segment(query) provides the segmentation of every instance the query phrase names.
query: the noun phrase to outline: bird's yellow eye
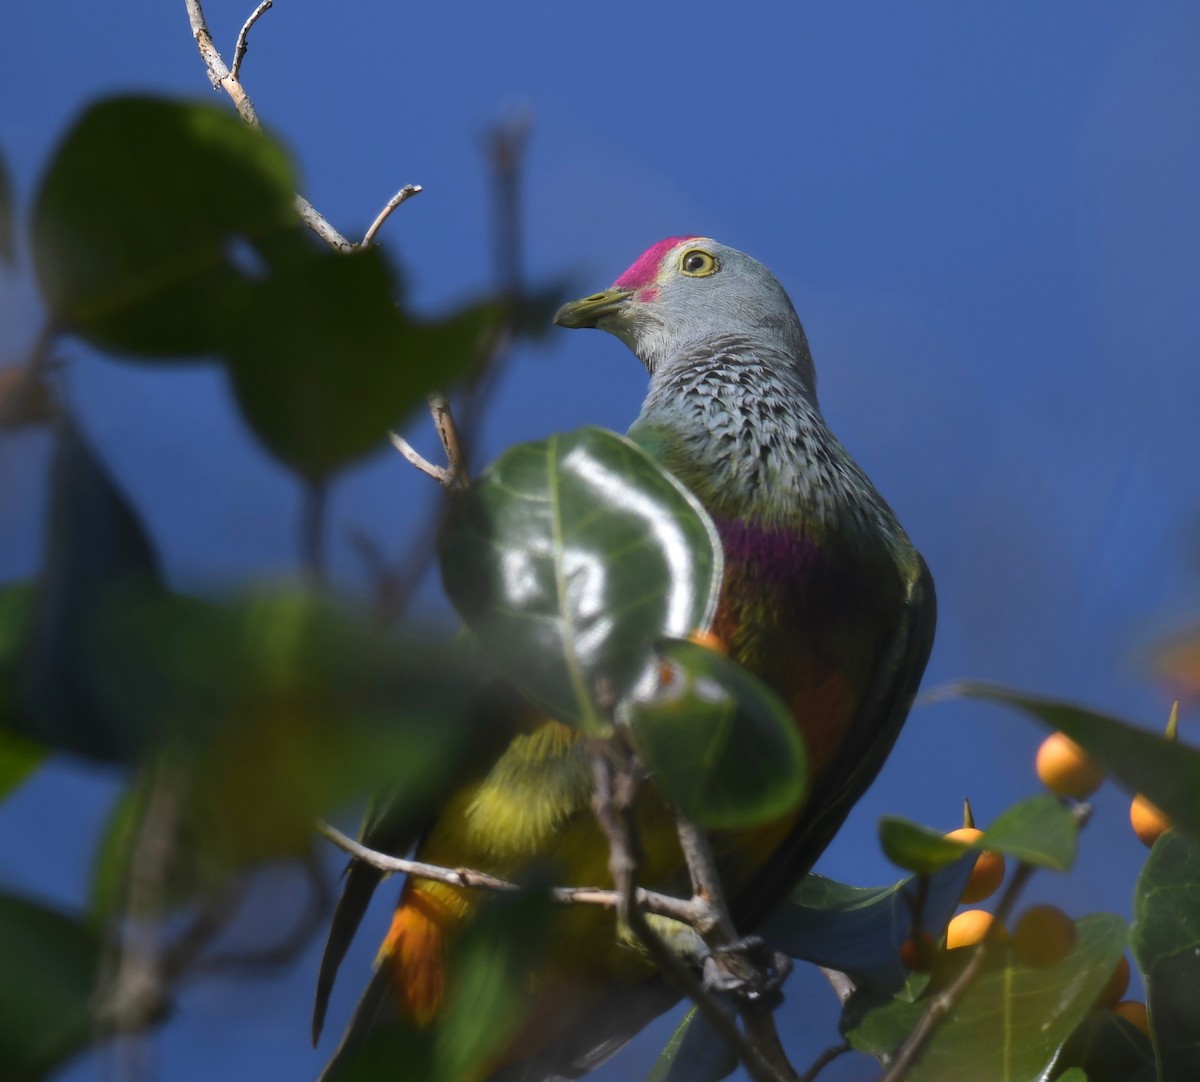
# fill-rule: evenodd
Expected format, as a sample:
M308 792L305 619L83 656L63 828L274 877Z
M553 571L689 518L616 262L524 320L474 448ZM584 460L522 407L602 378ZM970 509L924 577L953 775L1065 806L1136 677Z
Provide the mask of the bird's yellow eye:
M680 263L680 270L684 275L692 277L705 277L710 276L718 270L718 264L714 256L701 249L690 249L682 255Z

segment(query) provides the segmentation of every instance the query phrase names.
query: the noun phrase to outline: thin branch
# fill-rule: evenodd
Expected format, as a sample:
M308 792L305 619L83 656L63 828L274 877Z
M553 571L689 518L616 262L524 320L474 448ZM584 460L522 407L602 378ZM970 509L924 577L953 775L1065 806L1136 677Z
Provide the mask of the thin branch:
M841 1056L851 1050L851 1045L847 1040L842 1043L832 1046L822 1052L803 1075L799 1076L799 1082L813 1082L824 1068Z
M206 21L200 0L184 0L192 33L214 89L223 90L229 96L243 121L252 128L261 129L261 123L255 108L236 74L229 70L216 47ZM315 233L334 248L343 251L353 250L354 245L348 240L303 197L295 195L295 206L302 221ZM250 21L242 29L246 33L256 16L252 16Z
M444 487L449 488L454 485L454 477L450 470L432 463L413 448L411 444L397 433L390 431L389 436L390 441L394 447L407 461L421 472L432 478Z
M312 583L319 585L323 583L326 577L324 543L326 528L328 485L327 480L308 480L302 487L301 549L303 566Z
M273 0L261 0L261 2L242 26L236 40L232 64L230 70L230 75L234 80L238 79L242 62L247 52L249 31L262 15L273 6Z
M428 402L433 421L444 448L452 481L448 488L465 488L470 485L468 467L462 439L445 395L440 392L434 392L429 395Z
M418 184L406 184L389 199L369 227L360 243L360 247L368 247L386 220L397 208L411 197L420 193L424 189Z
M433 880L457 887L506 893L522 890L519 884L477 870L465 868L449 868L391 856L363 846L327 823L318 822L317 831L348 854L382 871ZM648 912L677 920L690 925L697 917L697 910L691 901L639 888L635 892L635 904ZM550 900L561 905L591 905L614 910L619 908L621 898L618 891L591 887L557 887L550 890Z

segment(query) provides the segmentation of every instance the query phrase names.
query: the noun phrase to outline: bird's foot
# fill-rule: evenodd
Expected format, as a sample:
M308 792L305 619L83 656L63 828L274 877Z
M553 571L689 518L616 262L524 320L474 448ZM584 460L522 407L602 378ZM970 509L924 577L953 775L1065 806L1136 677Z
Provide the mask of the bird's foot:
M774 1010L782 1000L782 987L792 968L792 960L785 955L772 950L760 936L748 936L712 951L706 958L703 967L703 982L706 989L713 992L732 995L742 1007L767 1011Z

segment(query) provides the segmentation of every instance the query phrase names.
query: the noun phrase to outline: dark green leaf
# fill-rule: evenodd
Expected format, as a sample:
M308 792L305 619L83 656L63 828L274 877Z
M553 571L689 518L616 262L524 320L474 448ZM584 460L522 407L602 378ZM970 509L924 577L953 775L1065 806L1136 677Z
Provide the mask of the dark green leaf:
M737 1056L707 1018L693 1006L687 1013L663 1050L647 1077L646 1082L719 1082L734 1072L739 1064Z
M1200 974L1200 844L1176 831L1169 831L1157 840L1138 880L1134 900L1133 948L1145 981L1151 1025L1158 1058L1160 1079L1188 1078L1200 1061Z
M35 745L28 743L12 731L18 720L21 675L20 670L30 620L34 605L34 584L22 582L0 588L0 743L0 794L17 785L27 773L35 767L40 755L34 749Z
M35 1082L84 1047L94 1034L89 1002L95 991L101 946L93 932L78 920L19 897L0 893L0 939L4 958L0 968L0 1075L9 1082Z
M901 946L913 933L914 915L920 905L921 930L938 940L959 902L975 860L968 855L930 875L923 888L919 878L907 878L889 887L873 888L853 887L810 873L758 930L772 945L793 957L846 973L857 986L894 994L905 984L908 974L898 955Z
M1148 1038L1133 1025L1109 1011L1095 1010L1089 1013L1083 1022L1068 1039L1055 1063L1055 1069L1068 1068L1063 1074L1054 1076L1058 1082L1070 1082L1072 1071L1083 1072L1089 1082L1156 1082L1156 1074L1153 1048Z
M16 265L15 200L10 177L4 159L0 157L0 259L11 267Z
M380 249L367 249L348 254L319 251L279 269L258 286L226 343L235 396L251 428L277 458L309 479L317 480L384 445L388 434L435 383L443 386L472 364L485 317L477 310L445 324L416 326L396 308L394 280Z
M1017 964L1010 950L1001 949L972 985L933 1038L917 1066L907 1077L913 1082L1035 1082L1043 1077L1061 1044L1079 1025L1099 996L1126 944L1126 925L1113 914L1097 914L1078 920L1076 944L1070 954L1054 966L1034 969ZM876 1051L884 1040L907 1034L916 1020L912 1009L918 1005L899 1002L881 1009L881 1017L891 1014L892 1027L880 1027L870 1011L846 1034L857 1049Z
M5 797L35 771L46 756L46 749L42 746L19 736L0 729L0 800Z
M745 827L776 818L795 808L805 795L806 755L802 737L788 709L766 686L723 654L688 641L664 640L657 648L669 667L654 697L633 702L628 716L642 758L660 786L684 813L701 825L715 829Z
M48 526L42 566L19 680L17 723L31 735L58 748L102 760L126 760L136 753L146 734L130 725L130 718L108 708L99 689L107 677L99 654L102 638L98 626L106 611L159 589L158 560L140 520L70 418L65 414L58 423L56 448L51 469Z
M1163 737L1108 716L1063 702L1015 692L998 686L971 682L945 688L941 695L959 695L986 699L1019 709L1053 730L1061 731L1081 746L1130 793L1142 793L1171 819L1174 825L1200 840L1200 750Z
M227 343L228 318L244 301L255 268L243 266L269 256L283 234L301 235L294 207L295 177L281 146L220 107L141 97L121 97L93 104L69 131L45 174L32 211L32 234L36 271L54 318L100 347L142 357L193 356L216 352Z
M658 664L650 647L662 636L685 636L711 621L721 577L721 549L714 525L692 495L629 440L598 428L587 428L510 449L453 505L441 537L440 554L443 581L454 606L501 671L553 717L598 733L607 732L614 707L654 680Z

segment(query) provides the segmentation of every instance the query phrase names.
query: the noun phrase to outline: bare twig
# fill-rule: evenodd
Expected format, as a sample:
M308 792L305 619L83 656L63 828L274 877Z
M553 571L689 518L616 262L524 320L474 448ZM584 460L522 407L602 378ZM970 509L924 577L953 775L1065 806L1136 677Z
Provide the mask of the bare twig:
M379 230L392 212L411 197L420 193L424 189L418 184L406 184L389 199L371 224L360 243L360 247L368 247Z
M787 1082L787 1076L781 1076L756 1045L738 1028L735 1017L703 985L695 975L660 938L645 919L645 911L638 903L636 844L631 805L637 776L627 762L625 770L615 776L606 745L600 744L593 752L593 772L595 784L594 813L608 841L610 871L619 897L618 912L670 985L692 1000L726 1042L756 1082Z
M799 1078L798 1082L813 1082L824 1068L842 1055L851 1050L851 1046L848 1041L844 1041L839 1044L830 1047L824 1050L803 1074Z
M244 122L252 128L261 129L261 123L255 108L236 74L229 70L216 47L206 21L200 0L184 0L192 33L214 89L225 90ZM350 251L355 247L303 197L296 194L295 203L298 214L309 228L334 248L343 251ZM249 27L262 11L258 11L243 28L243 34L248 33Z
M440 392L434 392L429 395L429 407L434 424L447 456L448 466L452 479L451 488L465 488L469 486L469 469L462 439L446 397Z
M237 37L230 72L231 78L238 80L242 62L247 52L249 31L262 15L273 6L273 0L261 0L261 2L244 23Z
M397 451L411 464L421 472L432 478L444 487L449 488L454 485L454 476L450 470L432 463L413 448L405 439L395 432L390 432L389 437L390 441Z

